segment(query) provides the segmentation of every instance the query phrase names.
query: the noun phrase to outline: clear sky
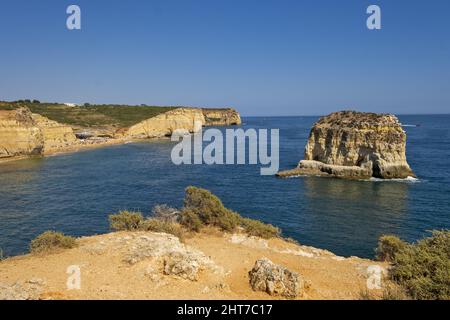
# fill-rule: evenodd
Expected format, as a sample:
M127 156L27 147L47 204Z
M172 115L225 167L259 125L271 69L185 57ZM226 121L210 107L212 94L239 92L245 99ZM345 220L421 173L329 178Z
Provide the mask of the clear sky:
M339 0L256 0L131 0L127 1L105 0L39 0L0 0L0 100L37 99L42 101L206 106L215 107L234 106L244 115L315 115L343 109L398 113L450 113L450 1L446 0ZM66 7L71 4L80 5L82 12L82 31L69 31L66 27ZM366 9L371 4L380 5L382 12L382 30L371 31L366 28Z

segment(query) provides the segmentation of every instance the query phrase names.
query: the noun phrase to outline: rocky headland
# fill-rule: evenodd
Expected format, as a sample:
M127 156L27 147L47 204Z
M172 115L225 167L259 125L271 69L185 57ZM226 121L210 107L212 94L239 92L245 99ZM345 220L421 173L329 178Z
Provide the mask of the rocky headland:
M233 125L239 125L242 123L240 115L236 110L232 108L220 109L212 109L214 108L207 109L203 108L202 111L205 118L205 124L209 126L217 126L224 125L228 126Z
M201 109L189 108L178 108L173 110L172 110L143 121L134 125L129 128L125 129L122 133L125 137L134 139L157 138L169 136L176 130L184 129L192 133L197 132L206 124L205 118Z
M69 124L58 122L47 117L37 112L33 112L26 106L15 107L10 109L8 104L2 102L1 107L6 105L7 109L0 109L0 161L13 160L31 156L40 156L58 153L76 151L82 149L122 143L139 139L160 138L170 136L176 129L182 129L191 132L198 132L203 126L214 125L233 125L241 123L239 113L233 109L206 109L186 107L172 108L164 108L152 107L151 111L156 110L153 116L131 123L129 119L139 119L133 112L146 111L147 106L139 107L117 107L113 106L108 110L111 114L120 113L121 119L128 119L118 124L93 109L78 107L73 112L69 107L57 105L50 105L54 109L31 105L36 111L45 110L52 116L61 118L64 114L74 115ZM84 125L84 122L91 121L95 124L96 119L102 120L101 125Z
M278 172L278 176L283 177L306 175L330 176L340 178L361 179L376 178L387 179L415 177L406 159L406 134L396 116L388 114L367 113L351 111L341 111L323 117L312 127L305 150L305 159L300 161L296 169Z

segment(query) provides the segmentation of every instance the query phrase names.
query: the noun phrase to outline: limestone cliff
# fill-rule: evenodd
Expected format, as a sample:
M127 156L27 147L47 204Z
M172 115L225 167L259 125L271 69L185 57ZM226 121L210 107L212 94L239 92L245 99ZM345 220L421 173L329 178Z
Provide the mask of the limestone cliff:
M143 121L130 127L123 133L126 137L135 139L146 138L154 138L168 136L172 134L172 132L178 129L183 129L192 132L196 132L200 130L203 125L205 125L205 118L201 109L191 108L178 108Z
M311 174L328 175L346 178L363 178L374 177L387 179L396 178L406 178L414 175L406 160L406 134L395 115L356 112L352 111L341 111L321 118L312 128L305 150L305 160L301 161L296 169L279 173L280 176L287 176L297 174Z
M77 140L72 128L70 126L64 125L37 114L32 114L32 118L33 118L38 128L41 130L43 138L43 153L45 154L52 153L71 146L77 142Z
M12 110L0 110L0 159L34 155L44 155L62 151L72 151L82 148L121 143L129 139L159 138L171 135L175 130L180 129L192 132L196 132L206 125L224 125L241 124L240 115L233 109L225 109L177 108L144 120L129 127L118 129L112 125L107 127L91 127L71 126L51 120L39 114L33 113L26 107L20 107Z
M222 125L228 125L226 126L234 125L238 125L242 124L240 115L235 109L229 108L224 109L202 109L205 118L206 124L211 126Z
M56 122L39 115L31 113L27 108L20 108L15 110L0 110L0 158L6 158L18 156L39 155L53 152L60 148L63 148L77 140L72 130L69 126L62 125Z

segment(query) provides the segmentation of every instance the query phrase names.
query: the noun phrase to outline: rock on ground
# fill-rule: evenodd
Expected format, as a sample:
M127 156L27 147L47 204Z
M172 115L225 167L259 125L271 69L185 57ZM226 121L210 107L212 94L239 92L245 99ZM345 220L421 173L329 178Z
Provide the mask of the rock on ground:
M42 279L33 279L25 282L16 282L10 285L0 283L0 300L34 300L39 299L43 291L42 287L46 284Z
M124 258L124 261L132 265L148 258L155 258L163 261L163 272L167 275L173 275L193 281L197 281L199 272L202 270L208 269L219 274L224 271L219 267L208 257L200 251L187 246L180 242L178 238L172 235L160 233L149 233L144 235L136 235L129 240L129 249Z
M250 284L253 290L266 292L270 295L275 296L281 296L289 298L294 298L301 294L304 287L304 283L299 274L291 271L279 265L275 264L265 257L261 259L257 260L253 268L249 273L250 280Z

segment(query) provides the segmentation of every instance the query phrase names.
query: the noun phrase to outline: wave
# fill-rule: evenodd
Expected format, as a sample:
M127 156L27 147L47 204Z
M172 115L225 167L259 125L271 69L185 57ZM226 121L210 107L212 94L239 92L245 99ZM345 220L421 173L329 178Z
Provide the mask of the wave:
M402 127L418 127L421 125L409 124L402 124Z
M377 178L373 177L369 179L364 179L360 181L382 182L403 182L412 183L416 183L421 181L420 179L413 177L409 176L406 178L401 178L389 179L385 179Z

